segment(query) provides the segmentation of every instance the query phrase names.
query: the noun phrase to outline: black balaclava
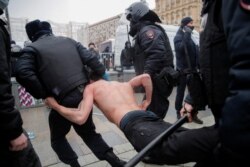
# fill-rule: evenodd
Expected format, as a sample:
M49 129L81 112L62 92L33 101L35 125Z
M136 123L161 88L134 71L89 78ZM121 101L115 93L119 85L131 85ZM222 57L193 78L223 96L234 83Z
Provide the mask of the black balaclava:
M191 22L192 21L194 20L190 17L186 17L182 19L181 22L181 28L182 28L186 26L187 26L187 24ZM188 26L188 27L193 30L194 28L194 26Z

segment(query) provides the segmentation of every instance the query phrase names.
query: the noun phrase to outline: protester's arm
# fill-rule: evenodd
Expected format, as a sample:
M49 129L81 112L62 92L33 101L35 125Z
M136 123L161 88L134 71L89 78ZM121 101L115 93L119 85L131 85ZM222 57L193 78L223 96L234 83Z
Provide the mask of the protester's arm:
M58 104L56 100L52 97L49 97L45 99L45 101L46 105L47 105L55 110L64 117L70 121L80 125L84 124L88 118L89 115L92 110L93 104L93 89L90 84L88 87L87 85L84 91L83 98L83 99L79 105L79 107L77 108L68 108Z
M143 109L147 109L145 108L151 103L152 93L153 88L151 78L149 74L144 74L137 76L133 78L129 81L129 83L133 88L138 86L142 86L141 85L145 88L145 91L146 99L144 100L142 105Z

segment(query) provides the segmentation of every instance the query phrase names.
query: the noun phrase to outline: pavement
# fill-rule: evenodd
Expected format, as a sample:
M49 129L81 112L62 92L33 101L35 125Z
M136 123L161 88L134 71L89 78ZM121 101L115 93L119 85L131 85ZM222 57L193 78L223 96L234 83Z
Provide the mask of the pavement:
M31 141L41 161L43 167L69 167L60 161L55 153L52 149L50 145L50 134L49 130L48 121L49 110L44 106L40 106L32 108L21 109L21 113L24 123L24 127L26 131L34 133L34 137ZM126 161L128 161L137 154L132 145L128 141L124 135L117 126L109 122L105 117L100 111L100 110L94 107L93 119L96 126L96 130L100 133L104 139L109 145L113 147L115 154L120 158ZM69 133L68 132L67 138L70 144L79 157L78 160L83 167L111 167L106 161L102 161L98 160L95 156L76 133L72 127ZM186 123L183 127L192 128L197 128L205 126L211 126L214 122L213 118L209 109L208 110L199 112L198 117L202 119L204 123L201 125L194 123ZM174 108L174 104L176 88L174 88L173 92L169 99L170 103L169 110L164 120L173 123L176 121L176 113ZM154 165L146 164L141 162L136 165L136 167L158 167L158 165ZM179 164L178 167L192 167L195 163ZM143 93L135 93L136 97L138 101L142 101ZM173 165L165 165L162 167L177 167Z

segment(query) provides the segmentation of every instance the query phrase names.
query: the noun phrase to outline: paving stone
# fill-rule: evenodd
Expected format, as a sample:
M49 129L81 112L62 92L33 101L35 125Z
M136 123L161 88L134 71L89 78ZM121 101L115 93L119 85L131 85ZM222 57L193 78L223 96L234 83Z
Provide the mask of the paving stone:
M119 154L124 153L135 149L133 147L130 143L127 142L127 143L119 145L113 147L117 154Z
M81 156L79 157L78 160L81 166L83 166L99 162L100 160L92 153L87 155Z

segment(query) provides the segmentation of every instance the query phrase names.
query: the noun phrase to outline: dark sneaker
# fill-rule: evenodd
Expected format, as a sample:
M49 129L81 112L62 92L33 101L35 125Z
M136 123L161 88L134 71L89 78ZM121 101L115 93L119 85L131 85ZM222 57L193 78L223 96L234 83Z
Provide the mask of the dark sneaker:
M192 120L193 122L199 124L203 124L203 121L196 116L198 115L195 115Z

